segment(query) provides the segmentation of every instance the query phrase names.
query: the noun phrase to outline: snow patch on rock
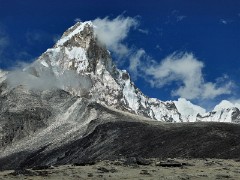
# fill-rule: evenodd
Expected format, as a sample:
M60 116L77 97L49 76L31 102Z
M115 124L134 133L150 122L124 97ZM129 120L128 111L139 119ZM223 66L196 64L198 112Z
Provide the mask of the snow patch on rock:
M222 100L219 104L214 107L213 111L221 111L223 109L227 109L237 107L239 110L240 108L240 104L236 103L232 103L232 102L226 100Z
M56 45L57 47L60 46L65 45L63 44L72 38L72 37L82 31L83 31L83 30L86 25L93 26L92 22L91 21L88 21L84 22L77 22L75 25L68 29L68 31L66 31L61 39L57 41Z

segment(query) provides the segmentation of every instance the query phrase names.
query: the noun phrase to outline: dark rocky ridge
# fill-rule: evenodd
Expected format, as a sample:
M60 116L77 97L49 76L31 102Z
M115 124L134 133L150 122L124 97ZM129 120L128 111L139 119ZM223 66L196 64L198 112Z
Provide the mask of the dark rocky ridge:
M24 139L32 137L43 130L49 127L53 123L55 122L59 115L59 114L64 113L77 101L79 97L72 96L71 94L63 90L59 89L45 90L47 91L31 90L27 89L23 86L19 86L15 88L9 88L5 85L2 85L1 89L3 93L0 94L0 114L1 112L0 121L0 151L4 152L5 148L15 143L16 145L20 141ZM59 130L61 127L59 125Z
M68 154L66 159L59 160L56 164L62 164L73 163L70 161L79 161L87 157L90 161L94 160L113 159L121 157L133 157L156 158L178 157L201 158L238 158L240 154L239 149L240 151L240 125L235 126L231 124L219 123L201 123L179 124L166 124L146 122L135 122L120 120L119 121L103 123L97 126L92 133L82 139L52 152L57 154L63 150L67 150Z

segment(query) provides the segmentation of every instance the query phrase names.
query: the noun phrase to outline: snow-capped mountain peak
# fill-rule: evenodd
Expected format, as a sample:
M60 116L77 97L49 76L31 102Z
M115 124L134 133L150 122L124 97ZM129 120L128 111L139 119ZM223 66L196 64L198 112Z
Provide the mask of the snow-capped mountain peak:
M175 104L178 110L181 114L181 115L184 120L185 121L192 122L196 121L196 118L198 114L205 114L206 112L207 111L203 108L199 106L193 104L189 101L188 101L184 98L180 98L176 101L174 101Z
M182 120L173 102L164 102L153 98L149 98L142 93L134 84L131 80L130 75L124 70L118 70L112 61L109 51L102 44L98 42L96 34L94 32L96 28L90 20L86 22L79 22L77 23L66 31L58 42L44 53L26 70L37 77L41 77L47 74L55 77L58 81L62 82L61 79L67 79L66 74L71 70L71 74L75 74L74 77L78 76L84 77L85 81L89 81L90 87L89 86L83 90L83 87L65 83L61 84L62 88L70 93L82 96L84 90L84 96L99 103L136 114L142 115L157 120L175 122L181 122Z
M74 26L70 27L67 31L66 30L60 40L58 40L55 46L56 47L63 46L67 42L73 38L75 38L79 37L78 34L82 32L86 27L91 28L93 27L93 25L91 21L88 21L84 22L77 22ZM81 41L76 41L79 42Z
M95 31L98 28L90 21L76 23L66 31L53 47L49 49L44 53L34 62L28 67L24 69L24 71L34 76L34 80L43 78L47 83L38 85L38 87L47 85L50 87L56 86L75 95L87 97L90 101L95 101L102 104L118 109L126 111L160 121L175 122L213 121L236 122L240 119L238 107L240 107L230 103L231 102L224 101L215 107L213 112L206 113L206 110L199 106L195 105L183 98L179 98L178 101L163 101L145 96L134 84L131 80L130 76L127 71L116 68L112 60L110 53L102 43L99 43ZM3 79L0 71L0 80Z
M232 103L232 102L226 100L222 100L219 104L214 107L213 111L220 111L224 109L227 109L236 108L240 109L240 104L236 103Z

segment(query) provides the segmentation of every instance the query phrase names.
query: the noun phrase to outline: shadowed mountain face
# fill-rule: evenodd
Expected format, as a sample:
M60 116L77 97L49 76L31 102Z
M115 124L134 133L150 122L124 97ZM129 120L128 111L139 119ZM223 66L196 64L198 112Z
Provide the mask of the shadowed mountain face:
M0 133L0 149L3 149L9 145L13 143L18 143L22 139L33 136L36 133L43 129L49 128L49 125L53 123L60 113L67 111L70 106L76 102L77 98L72 96L67 92L62 90L40 91L32 91L21 86L11 89L6 88L3 83L2 90L5 92L1 94L0 99L1 100L0 109L1 114L0 119L1 126Z
M39 166L48 165L57 165L93 162L97 160L110 160L133 157L154 158L182 157L187 158L239 158L240 152L240 126L231 124L219 123L205 123L171 124L164 124L157 122L140 122L119 114L118 114L116 119L105 122L101 122L98 119L93 121L89 124L88 128L83 137L48 151L48 146L42 148L36 151L30 152L24 152L16 153L1 159L0 164L1 169L18 168ZM97 105L103 113L105 108Z
M105 159L115 159L133 157L157 158L174 157L195 157L235 158L239 157L240 131L240 125L223 123L198 123L194 121L213 121L238 122L240 115L238 108L223 108L216 112L212 112L202 115L196 112L203 109L183 100L177 102L169 101L165 102L155 99L146 97L131 81L128 72L117 69L113 64L109 53L103 46L98 43L94 34L94 27L91 22L77 23L77 24L67 30L53 48L49 49L33 63L19 72L0 72L0 169L11 169L44 165L54 165L87 162ZM165 122L184 122L192 121L196 123L180 123L174 124Z

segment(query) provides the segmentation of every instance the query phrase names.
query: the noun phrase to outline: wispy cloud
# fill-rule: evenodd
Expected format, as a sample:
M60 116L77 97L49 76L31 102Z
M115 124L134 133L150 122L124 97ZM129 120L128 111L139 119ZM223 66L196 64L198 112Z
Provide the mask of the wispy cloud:
M128 54L129 52L129 48L123 42L124 40L127 36L131 28L136 28L137 24L138 26L138 22L135 18L120 16L119 16L114 19L112 19L112 20L107 17L103 19L98 18L94 20L93 19L93 23L96 27L95 30L95 34L100 42L105 45L111 51L115 53L120 56L120 57Z
M141 60L146 53L143 49L138 50L136 53L135 53L130 56L130 60L129 65L130 63L128 70L131 72L132 76L133 79L137 79L139 66L141 66Z
M228 24L228 21L224 19L220 19L220 23L225 24L225 25Z
M41 44L52 42L59 37L59 36L52 34L49 33L42 30L30 30L25 33L25 41L23 42L19 42L15 39L11 38L10 34L8 34L6 30L7 28L5 25L0 23L0 58L1 68L10 68L16 64L17 62L32 61L36 58L30 53L32 51L28 49L30 49L33 47L38 47L40 43Z
M181 12L177 10L173 10L169 16L168 16L166 21L165 24L172 24L180 22L187 18L188 17L180 13Z
M43 32L34 30L35 31L30 31L26 33L26 37L27 43L32 44L43 42L43 38L45 38L43 34L44 34Z
M159 50L160 51L162 51L163 50L161 46L158 44L157 44L155 48Z
M75 23L83 21L79 18L75 18L74 21Z
M57 43L57 42L61 37L61 35L56 35L58 34L52 36L52 38L53 42L56 43Z
M230 24L234 22L234 20L228 19L220 19L219 21L220 23L225 25Z
M7 34L3 28L0 28L0 61L1 61L3 53L6 47L7 48L9 46L10 42L10 40Z
M64 73L57 77L48 69L45 69L45 71L39 71L37 62L34 63L36 64L32 64L22 63L20 64L10 71L7 75L7 80L9 88L14 88L20 85L22 85L29 89L36 90L60 89L67 89L69 88L78 89L79 91L82 95L88 92L90 89L92 85L91 79L87 76L81 75L76 73L76 72L69 70L64 71ZM37 72L38 76L37 76L32 72Z
M140 74L145 77L146 81L150 83L152 87L162 88L169 85L175 84L176 88L172 90L172 96L178 96L183 97L187 99L213 99L221 95L226 94L230 94L234 86L233 82L229 80L227 76L217 78L215 82L206 82L203 75L202 70L204 67L204 63L196 58L192 53L174 53L163 59L160 63L150 58L146 59L148 57L142 49L135 57L137 59L131 59L132 63L134 68L130 68L133 72L133 74ZM139 70L142 73L138 73Z
M178 22L179 22L185 19L187 16L181 15L180 16L176 16L177 23Z
M59 38L59 35L55 34L52 34L42 30L40 30L34 29L36 30L31 30L27 32L26 32L25 36L28 44L32 45L36 44L49 42L53 42L54 42L54 44L57 39L55 38Z
M148 34L150 32L148 30L144 29L138 29L138 31L144 34Z

